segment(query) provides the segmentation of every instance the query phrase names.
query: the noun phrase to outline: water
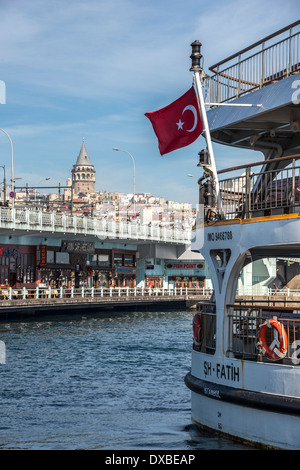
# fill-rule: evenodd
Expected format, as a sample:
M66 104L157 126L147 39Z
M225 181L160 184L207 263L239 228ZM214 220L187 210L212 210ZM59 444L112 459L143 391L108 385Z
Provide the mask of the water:
M190 370L193 313L189 311L173 311L169 312L150 312L108 313L97 316L43 319L39 321L24 323L0 323L0 339L6 344L6 364L0 364L1 383L0 388L1 403L0 438L0 449L29 450L71 450L75 449L124 450L163 450L246 449L240 445L213 435L199 432L191 422L190 413L190 392L184 384L184 376Z

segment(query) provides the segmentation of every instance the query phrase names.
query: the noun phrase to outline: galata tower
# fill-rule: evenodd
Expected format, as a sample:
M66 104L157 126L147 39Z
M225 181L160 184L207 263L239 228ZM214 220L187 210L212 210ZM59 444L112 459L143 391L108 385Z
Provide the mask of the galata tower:
M95 171L94 167L91 163L87 152L85 146L83 137L82 146L75 165L73 165L72 174L73 192L77 195L81 193L87 195L95 192Z

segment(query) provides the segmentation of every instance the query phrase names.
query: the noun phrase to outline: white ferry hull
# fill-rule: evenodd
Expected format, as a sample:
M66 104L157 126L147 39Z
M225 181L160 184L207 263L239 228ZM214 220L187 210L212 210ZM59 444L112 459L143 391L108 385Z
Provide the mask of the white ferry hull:
M187 374L185 380L186 384L191 391L191 397L192 419L198 426L208 428L241 441L250 443L256 446L294 450L300 450L300 395L299 391L300 375L299 366L290 366L278 364L248 362L229 358L219 358L193 351L193 365L191 373Z
M206 427L240 441L254 445L256 447L260 446L270 448L274 448L288 450L300 450L299 437L299 431L300 421L299 417L295 416L252 408L226 402L193 392L192 393L192 420L200 427Z

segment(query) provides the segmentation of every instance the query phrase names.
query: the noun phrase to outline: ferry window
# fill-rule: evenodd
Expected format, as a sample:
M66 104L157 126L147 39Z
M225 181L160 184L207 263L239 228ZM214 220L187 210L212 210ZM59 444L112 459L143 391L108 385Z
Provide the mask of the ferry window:
M122 266L123 264L123 255L120 253L115 253L114 256L114 265L117 266Z
M124 257L124 266L134 266L134 255L130 255L126 254Z

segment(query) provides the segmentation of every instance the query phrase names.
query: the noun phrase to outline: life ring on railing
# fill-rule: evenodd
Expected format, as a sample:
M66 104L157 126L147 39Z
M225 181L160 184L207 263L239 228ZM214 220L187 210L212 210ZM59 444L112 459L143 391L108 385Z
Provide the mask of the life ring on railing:
M260 349L263 355L272 360L276 360L284 358L286 356L288 343L287 336L285 329L282 323L279 322L275 319L267 319L260 327L258 342L258 346ZM267 340L267 334L270 330L270 329L274 331L273 338L270 345L268 345Z
M193 344L195 347L199 347L201 345L202 335L202 326L200 313L199 315L198 313L194 315L193 322Z

